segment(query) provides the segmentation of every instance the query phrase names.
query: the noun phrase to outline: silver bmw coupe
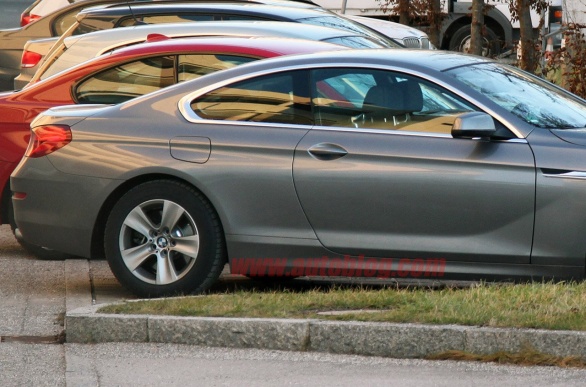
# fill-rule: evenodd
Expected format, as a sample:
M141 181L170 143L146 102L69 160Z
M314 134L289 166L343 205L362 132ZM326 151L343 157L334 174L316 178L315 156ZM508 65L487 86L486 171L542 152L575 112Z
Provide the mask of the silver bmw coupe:
M226 262L234 273L257 277L348 276L511 279L520 278L583 278L586 264L586 103L582 99L532 75L488 59L440 51L370 49L288 56L258 61L201 77L118 105L73 106L50 109L33 122L29 149L11 179L15 217L20 237L28 243L87 258L106 257L118 281L138 295L148 297L203 292L215 282Z

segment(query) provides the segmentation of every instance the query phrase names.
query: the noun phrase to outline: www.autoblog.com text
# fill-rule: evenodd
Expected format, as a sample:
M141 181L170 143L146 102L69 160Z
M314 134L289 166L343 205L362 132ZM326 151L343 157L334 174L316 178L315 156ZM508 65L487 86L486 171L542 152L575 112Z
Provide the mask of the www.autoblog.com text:
M305 258L233 258L230 263L231 273L250 276L289 277L316 276L371 277L380 278L403 277L412 277L416 278L423 277L444 277L446 259L438 258L429 259L417 258L366 258L362 255L357 257L351 256L337 257Z

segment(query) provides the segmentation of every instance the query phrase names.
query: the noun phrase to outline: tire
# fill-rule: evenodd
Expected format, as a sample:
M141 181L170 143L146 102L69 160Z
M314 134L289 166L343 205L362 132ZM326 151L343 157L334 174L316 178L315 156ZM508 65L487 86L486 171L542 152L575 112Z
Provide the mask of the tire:
M114 206L108 218L105 231L105 248L106 258L113 273L122 285L139 297L160 297L202 293L216 282L226 262L225 244L222 229L217 215L209 202L197 191L185 184L169 180L159 180L141 184L126 193Z
M449 45L449 50L467 53L469 52L469 48L471 35L471 25L465 25L458 29L451 37ZM501 50L499 42L499 38L496 33L489 28L485 27L483 50L482 56L487 57L493 57L500 54Z
M18 236L18 229L15 221L13 208L11 200L9 201L8 208L8 217L12 233L17 241L25 250L39 259L48 261L53 260L63 260L71 256L70 255L53 250L48 249L35 245L28 243Z

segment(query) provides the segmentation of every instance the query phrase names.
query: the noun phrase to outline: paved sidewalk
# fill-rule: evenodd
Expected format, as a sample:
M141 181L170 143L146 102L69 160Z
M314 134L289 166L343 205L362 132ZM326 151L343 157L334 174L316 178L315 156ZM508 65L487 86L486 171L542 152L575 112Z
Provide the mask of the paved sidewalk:
M91 263L92 269L86 260L69 260L65 262L67 311L65 319L66 339L68 343L99 343L116 342L184 344L215 347L249 348L379 356L397 358L419 358L450 350L459 350L480 354L489 354L501 351L517 352L529 347L544 353L559 356L583 356L586 360L586 332L534 330L530 329L511 329L441 325L341 322L295 319L219 318L100 314L98 309L105 304L134 298L129 294L124 293L108 271L107 265ZM223 281L237 280L223 275Z

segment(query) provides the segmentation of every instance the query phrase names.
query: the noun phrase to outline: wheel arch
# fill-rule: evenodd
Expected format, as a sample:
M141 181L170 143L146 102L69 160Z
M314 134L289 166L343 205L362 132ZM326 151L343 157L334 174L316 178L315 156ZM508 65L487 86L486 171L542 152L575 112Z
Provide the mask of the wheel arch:
M109 215L117 201L125 194L132 189L141 184L153 181L162 180L172 181L187 185L195 190L208 202L215 213L218 219L221 229L224 246L227 252L227 247L226 240L222 218L216 206L200 188L188 180L172 175L161 173L154 173L137 176L126 181L115 189L107 198L100 209L93 228L91 242L91 250L90 254L92 259L101 259L105 258L104 241L105 235L105 227Z

